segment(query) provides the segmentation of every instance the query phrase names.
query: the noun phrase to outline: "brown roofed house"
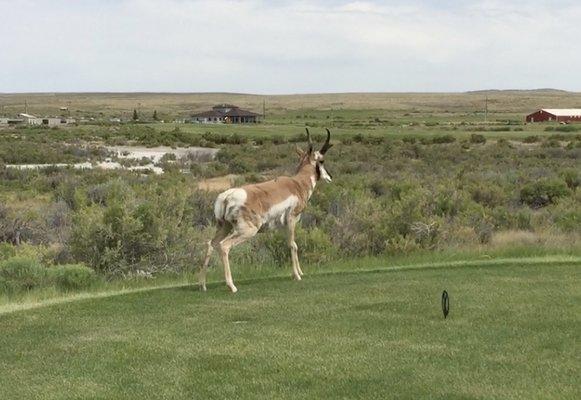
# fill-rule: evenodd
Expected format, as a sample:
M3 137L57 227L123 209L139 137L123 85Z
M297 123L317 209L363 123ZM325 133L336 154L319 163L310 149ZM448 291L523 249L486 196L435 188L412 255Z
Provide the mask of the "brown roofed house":
M191 117L192 122L203 123L254 123L258 122L259 114L246 110L241 109L236 106L228 104L222 104L212 107L212 110L194 114Z

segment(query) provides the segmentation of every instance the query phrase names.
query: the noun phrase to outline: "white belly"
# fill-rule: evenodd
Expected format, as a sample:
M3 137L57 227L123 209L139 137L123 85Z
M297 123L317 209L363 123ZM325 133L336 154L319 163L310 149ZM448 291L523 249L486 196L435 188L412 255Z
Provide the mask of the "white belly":
M272 206L262 218L263 226L268 229L274 229L282 227L287 225L287 219L289 215L293 212L298 202L298 198L294 195L281 202Z

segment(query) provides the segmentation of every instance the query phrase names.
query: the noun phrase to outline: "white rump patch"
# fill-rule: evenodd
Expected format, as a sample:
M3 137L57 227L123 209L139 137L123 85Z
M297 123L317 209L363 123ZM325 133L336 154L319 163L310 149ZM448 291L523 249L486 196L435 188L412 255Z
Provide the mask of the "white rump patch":
M270 229L278 228L286 225L288 215L293 211L296 206L298 202L298 196L292 195L283 201L272 206L263 217L263 224L267 226Z
M247 198L247 194L245 190L240 188L235 188L224 191L217 198L214 207L214 212L216 220L223 220L230 221L236 219L240 208L245 204Z

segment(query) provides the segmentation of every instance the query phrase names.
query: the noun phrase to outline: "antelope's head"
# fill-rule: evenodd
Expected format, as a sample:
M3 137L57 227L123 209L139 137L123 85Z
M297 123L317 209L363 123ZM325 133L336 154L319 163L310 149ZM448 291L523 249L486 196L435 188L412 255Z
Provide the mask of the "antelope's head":
M327 137L325 142L319 151L315 151L311 138L309 130L306 128L308 143L308 148L306 152L297 147L297 152L300 158L299 170L303 166L309 164L315 167L317 180L322 179L327 182L332 182L332 176L329 174L324 165L325 157L326 152L333 146L330 143L330 133L329 129L326 129L327 133Z

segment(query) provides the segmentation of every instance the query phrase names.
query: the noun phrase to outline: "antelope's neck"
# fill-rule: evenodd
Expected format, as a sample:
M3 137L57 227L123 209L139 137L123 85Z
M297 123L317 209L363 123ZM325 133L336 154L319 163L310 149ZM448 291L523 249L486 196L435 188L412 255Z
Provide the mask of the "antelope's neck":
M314 191L317 181L316 176L316 168L309 164L303 166L295 176L294 178L300 183L301 187L305 190L306 194L306 200L310 199L311 196Z

